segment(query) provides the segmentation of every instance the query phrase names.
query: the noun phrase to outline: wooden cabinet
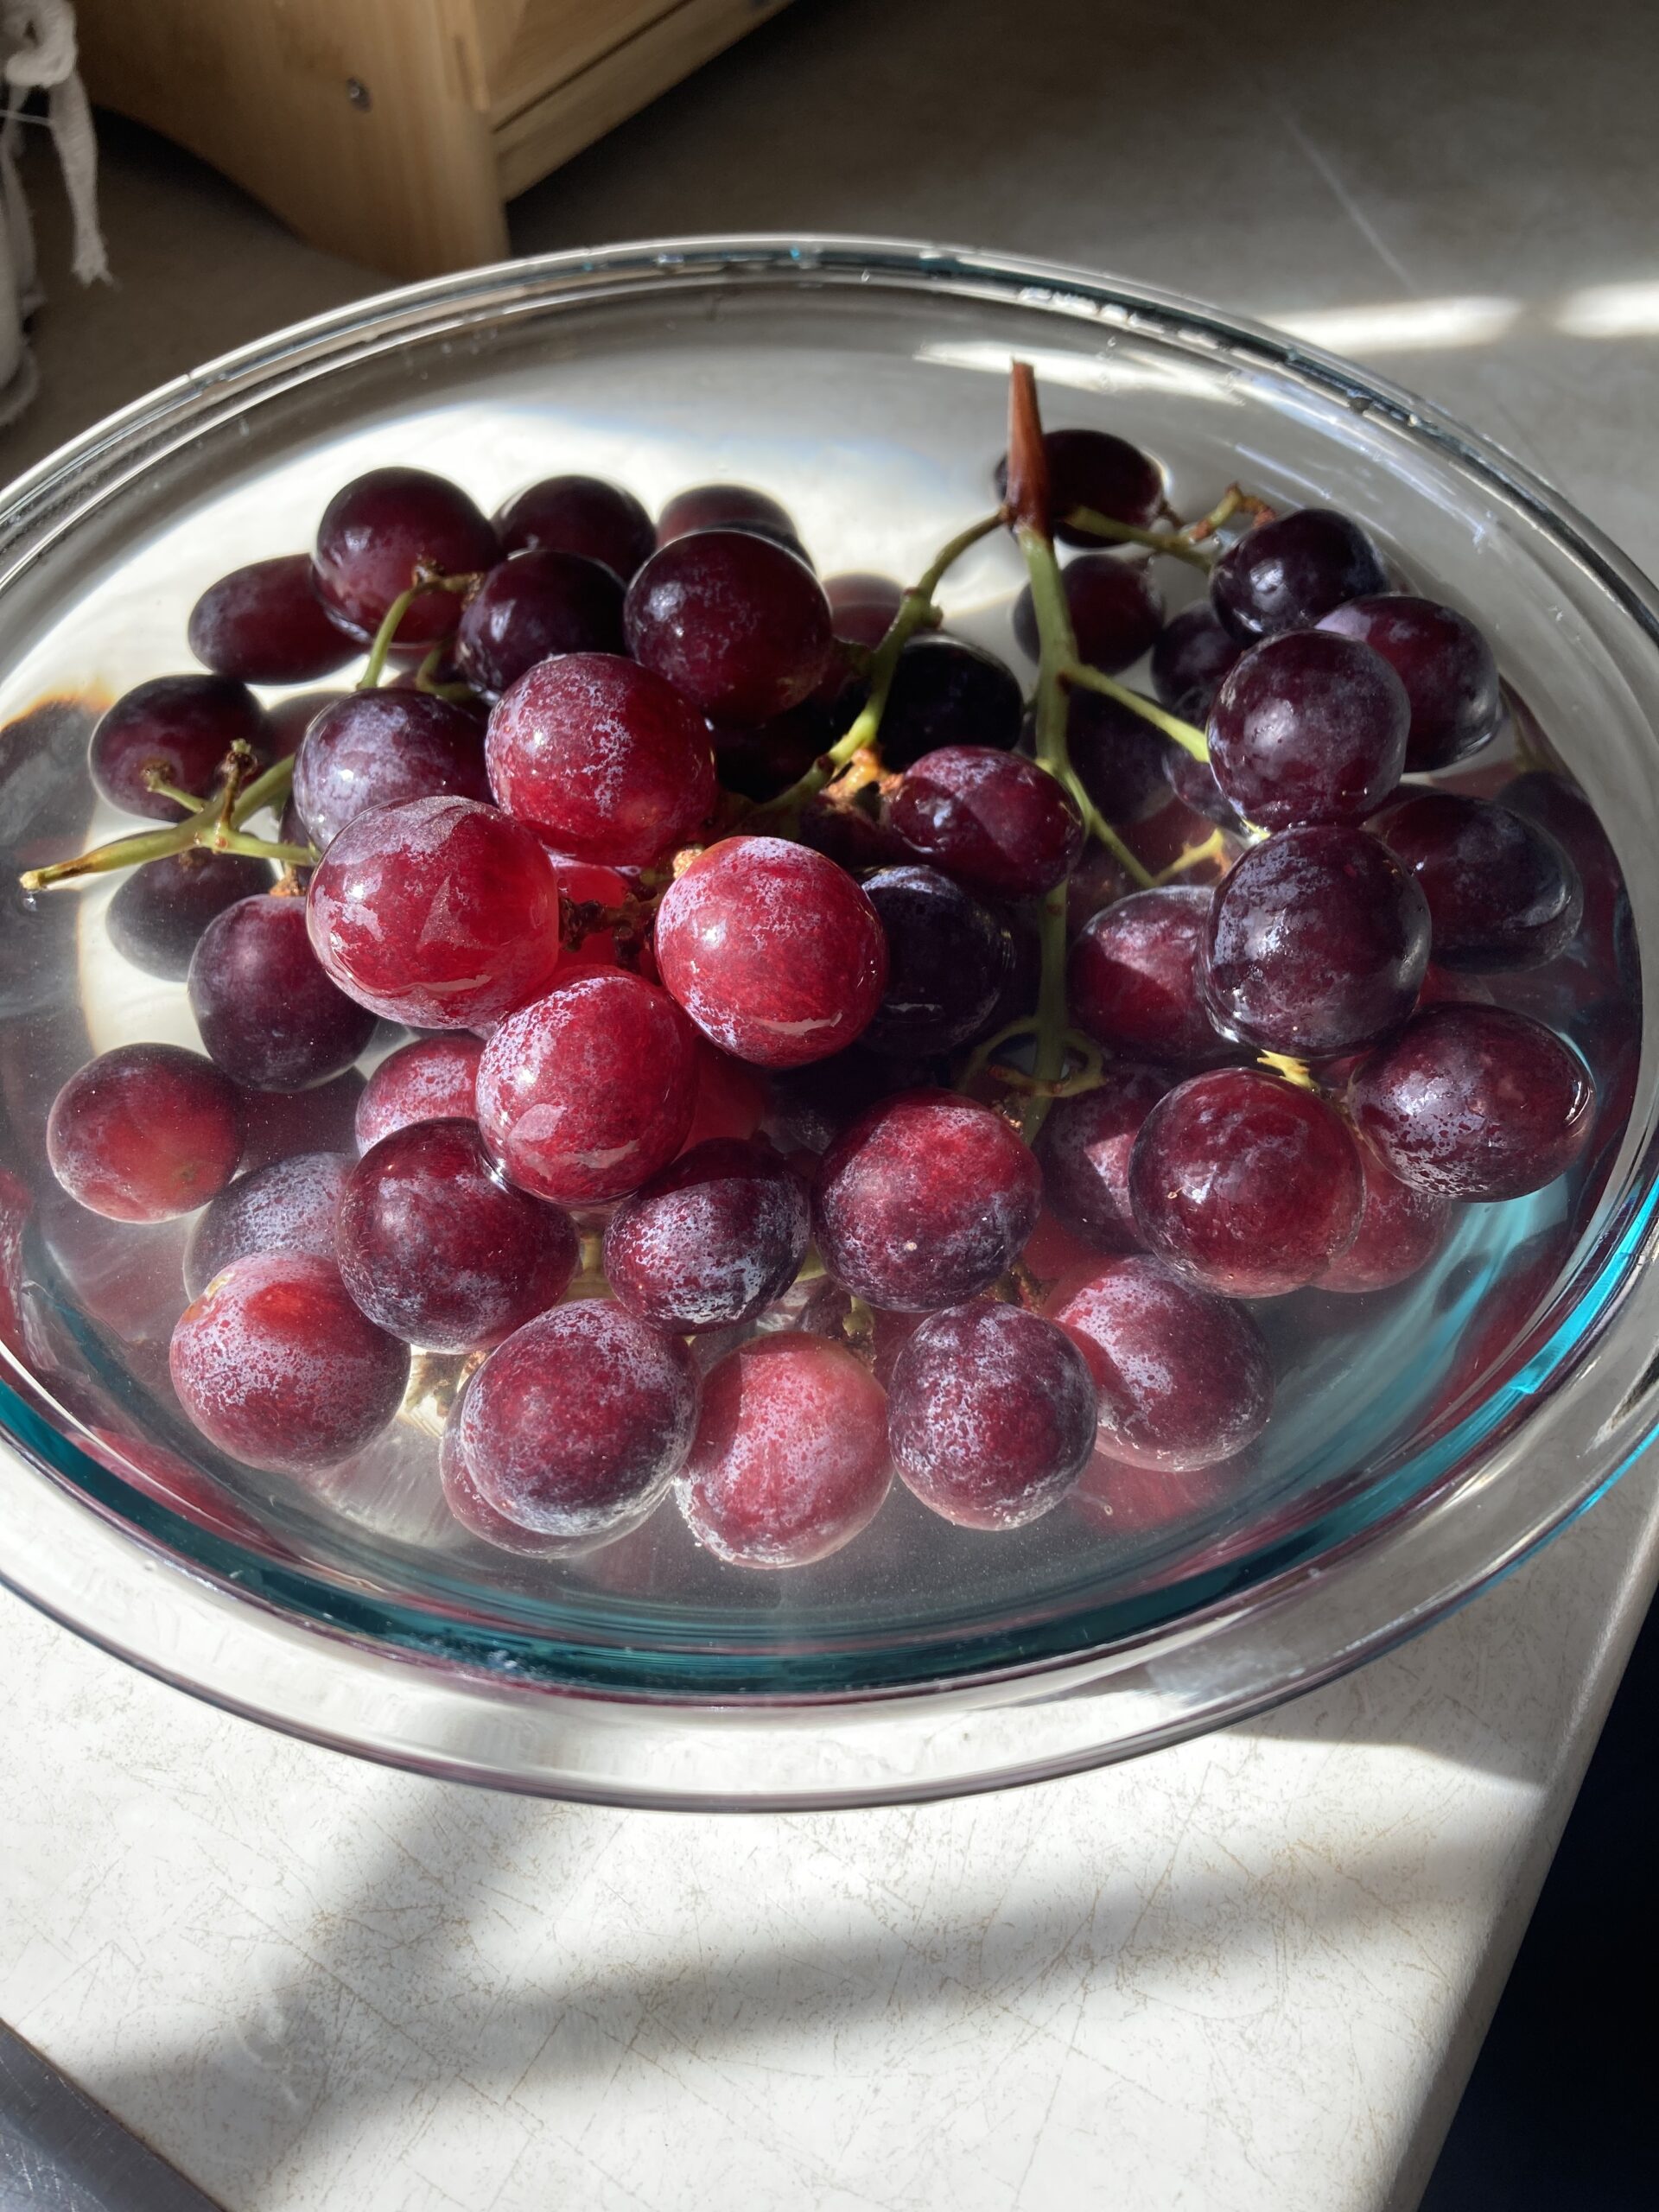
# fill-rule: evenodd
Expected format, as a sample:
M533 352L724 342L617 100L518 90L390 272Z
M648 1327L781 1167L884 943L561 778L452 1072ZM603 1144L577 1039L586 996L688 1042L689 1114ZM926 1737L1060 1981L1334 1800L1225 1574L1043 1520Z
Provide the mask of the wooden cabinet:
M508 249L503 205L787 3L787 0L77 0L82 68L92 99L173 137L236 181L310 242L399 276L416 277L503 257Z

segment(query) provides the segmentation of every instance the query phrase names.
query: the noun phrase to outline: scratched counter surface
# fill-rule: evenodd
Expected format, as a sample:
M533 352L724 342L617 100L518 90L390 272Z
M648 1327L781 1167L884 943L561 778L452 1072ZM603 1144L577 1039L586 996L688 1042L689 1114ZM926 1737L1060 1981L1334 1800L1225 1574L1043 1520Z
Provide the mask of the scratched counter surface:
M1433 2161L1659 1571L1659 1472L1651 1460L1510 1580L1396 1655L1264 1720L1116 1770L1001 1796L899 1812L721 1819L564 1808L414 1780L273 1737L127 1671L9 1599L0 1599L0 2018L230 2212L1409 2212ZM528 251L677 231L809 228L926 235L1102 266L1287 325L1426 392L1536 467L1650 570L1659 564L1653 423L1659 416L1659 143L1650 127L1659 11L1638 3L1598 10L1595 37L1543 0L1404 1L1362 18L1296 0L1169 8L1109 0L799 0L738 48L516 207L515 241ZM105 208L120 289L52 297L36 327L42 398L0 442L3 474L168 374L382 280L301 247L209 174L106 122ZM33 163L48 272L61 214Z

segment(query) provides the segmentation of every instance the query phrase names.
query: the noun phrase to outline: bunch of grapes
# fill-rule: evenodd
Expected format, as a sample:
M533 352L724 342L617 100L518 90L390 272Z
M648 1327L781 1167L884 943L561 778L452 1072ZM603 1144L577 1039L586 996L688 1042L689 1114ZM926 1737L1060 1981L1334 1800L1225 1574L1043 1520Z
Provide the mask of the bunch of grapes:
M433 1477L464 1529L531 1558L613 1540L674 1491L696 1540L724 1561L775 1569L823 1558L873 1520L895 1474L931 1511L972 1529L1024 1526L1090 1478L1133 1492L1240 1463L1272 1415L1274 1364L1253 1306L1307 1286L1365 1294L1404 1282L1440 1249L1459 1205L1509 1201L1566 1173L1591 1135L1595 1086L1576 1049L1486 982L1557 961L1580 936L1586 888L1531 776L1491 797L1434 782L1491 741L1506 710L1491 649L1465 614L1400 588L1357 522L1319 507L1277 513L1235 488L1198 524L1173 517L1158 463L1116 435L1039 429L1031 382L1017 372L998 502L907 589L876 573L820 580L786 511L745 486L702 486L652 518L626 491L582 476L536 483L489 518L454 483L407 467L373 470L329 502L313 551L238 569L196 603L188 636L206 672L146 682L108 709L91 739L91 779L109 803L160 825L26 878L32 888L132 866L108 912L112 941L138 967L185 982L203 1051L143 1044L105 1053L63 1087L46 1134L51 1171L79 1205L123 1223L194 1215L169 1371L182 1412L224 1453L303 1480L350 1461L399 1414L415 1351L450 1360L456 1389ZM942 627L933 595L954 561L995 531L1014 534L1030 573L1012 622L1035 682ZM1205 570L1207 595L1166 620L1157 560ZM251 686L315 686L366 654L356 687L263 704ZM387 1022L415 1033L361 1077L353 1071ZM1121 679L1148 655L1151 692Z

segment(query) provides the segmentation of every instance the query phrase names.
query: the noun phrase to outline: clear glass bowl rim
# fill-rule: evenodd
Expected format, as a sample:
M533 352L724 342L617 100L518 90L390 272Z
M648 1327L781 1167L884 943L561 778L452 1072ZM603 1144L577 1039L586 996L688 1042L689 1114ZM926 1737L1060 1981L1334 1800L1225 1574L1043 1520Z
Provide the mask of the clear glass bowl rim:
M1104 1764L1263 1710L1393 1647L1512 1569L1619 1478L1659 1427L1659 1392L1644 1347L1659 1331L1649 1267L1659 1181L1650 1047L1645 1040L1636 1108L1611 1181L1622 1201L1603 1228L1591 1291L1537 1326L1479 1441L1433 1483L1348 1541L1165 1624L1102 1648L880 1696L698 1705L524 1681L416 1637L395 1647L344 1624L330 1602L289 1611L237 1586L232 1548L143 1499L128 1518L110 1504L111 1478L35 1410L21 1375L0 1382L0 1580L79 1634L181 1688L307 1739L429 1773L547 1795L637 1805L763 1809L912 1801L1005 1785ZM1509 454L1408 394L1318 350L1181 298L1078 269L899 240L753 235L651 241L516 261L376 295L239 349L148 395L49 456L0 496L0 592L84 507L259 397L414 336L489 323L521 311L670 286L861 284L965 296L1169 337L1254 362L1381 419L1501 495L1573 556L1659 652L1659 594L1627 558ZM1565 1479L1520 1481L1526 1462L1552 1461L1559 1447ZM1592 1448L1574 1452L1569 1439L1587 1427Z

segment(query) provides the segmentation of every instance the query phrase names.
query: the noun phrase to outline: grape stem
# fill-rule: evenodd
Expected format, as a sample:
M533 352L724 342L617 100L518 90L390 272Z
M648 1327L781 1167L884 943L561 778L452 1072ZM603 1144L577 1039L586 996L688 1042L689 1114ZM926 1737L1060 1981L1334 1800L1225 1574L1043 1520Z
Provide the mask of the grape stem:
M1075 658L1075 652L1060 673L1065 684L1091 690L1122 704L1149 721L1196 760L1207 762L1209 756L1205 733L1130 688Z
M1213 562L1213 555L1202 550L1184 530L1156 531L1122 523L1093 509L1080 507L1071 512L1065 518L1069 527L1102 539L1130 543L1186 562L1207 573Z
M963 554L1007 521L1007 511L1000 509L957 533L941 550L919 581L907 590L886 634L869 657L868 674L870 690L867 702L842 737L789 788L757 810L751 825L762 829L766 821L788 822L862 750L875 749L900 650L918 628L938 619L932 596L946 572Z
M265 806L280 806L291 786L293 759L278 761L251 781L243 782L255 756L238 741L223 766L219 789L210 800L191 799L192 811L183 822L111 841L73 858L24 872L18 880L24 891L35 892L63 882L139 866L198 847L298 866L314 865L319 856L314 847L264 839L247 834L242 826Z
M484 580L482 572L469 572L451 575L436 571L423 562L416 564L410 585L391 603L374 635L364 671L355 688L362 691L375 689L380 683L389 652L397 631L415 599L426 590L440 590L457 594L466 601L475 594ZM429 653L423 664L423 672L431 662ZM435 685L424 688L442 689Z

